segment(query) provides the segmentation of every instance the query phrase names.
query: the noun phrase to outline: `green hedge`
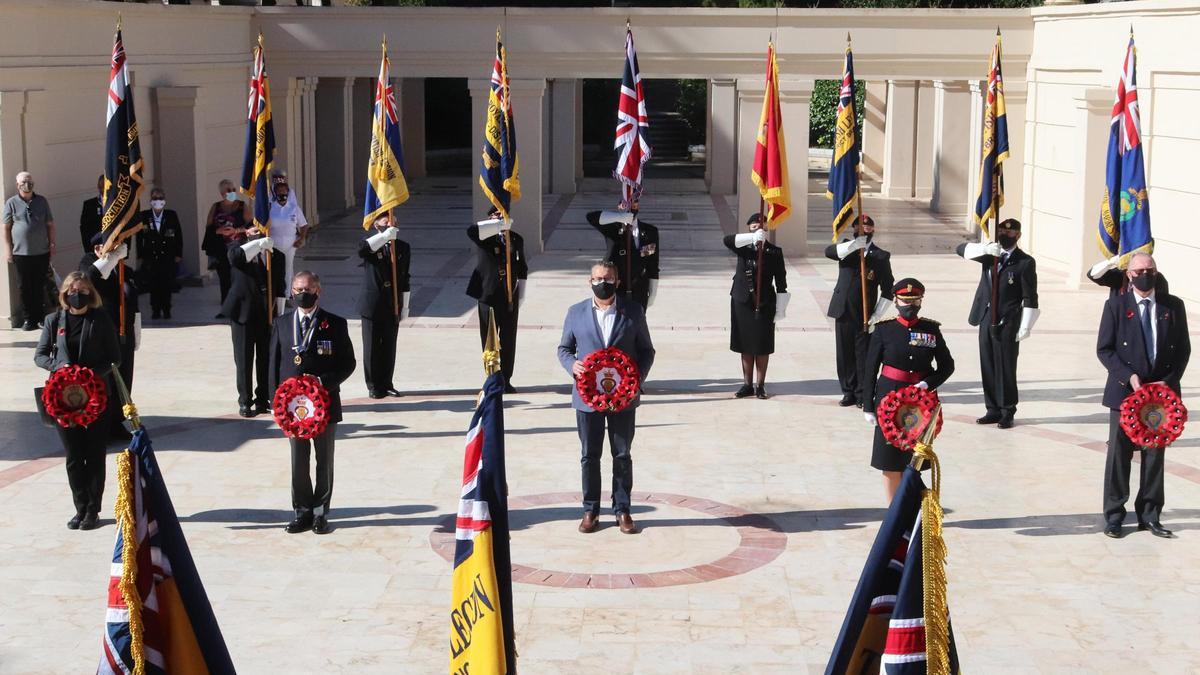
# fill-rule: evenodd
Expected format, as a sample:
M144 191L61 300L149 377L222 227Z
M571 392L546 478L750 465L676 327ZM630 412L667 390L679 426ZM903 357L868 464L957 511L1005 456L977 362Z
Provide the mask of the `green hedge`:
M818 80L815 84L811 104L809 146L813 148L833 148L836 131L836 114L840 81L834 80ZM861 142L863 115L863 106L865 95L865 82L856 82L855 92L856 108L858 115L857 135Z

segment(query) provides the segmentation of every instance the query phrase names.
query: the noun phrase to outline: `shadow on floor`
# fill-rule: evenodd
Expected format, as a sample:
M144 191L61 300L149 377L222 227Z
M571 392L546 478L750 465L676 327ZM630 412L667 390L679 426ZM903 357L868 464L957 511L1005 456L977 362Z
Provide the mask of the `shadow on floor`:
M410 525L427 526L436 524L442 516L429 516L418 518L399 518L369 519L370 516L386 515L405 516L435 511L437 507L425 504L410 504L384 507L332 507L329 514L329 521L334 528L348 527ZM178 518L182 522L227 523L232 530L253 530L281 528L295 516L291 509L250 509L228 508L205 511Z
M1097 512L1081 514L1037 515L1008 518L995 518L948 522L944 522L944 527L978 530L1003 529L1012 529L1017 534L1025 536L1048 536L1094 534L1099 534L1103 531L1104 519L1101 513ZM1163 525L1172 530L1185 530L1200 529L1200 522L1177 522L1182 519L1197 520L1200 516L1200 509L1170 509L1163 513ZM1131 514L1127 517L1127 534L1136 529L1136 517Z

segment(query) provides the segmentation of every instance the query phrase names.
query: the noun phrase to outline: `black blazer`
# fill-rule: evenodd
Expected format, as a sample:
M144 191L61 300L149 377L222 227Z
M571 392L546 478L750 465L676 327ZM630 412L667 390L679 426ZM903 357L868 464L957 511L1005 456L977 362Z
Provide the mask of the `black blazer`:
M223 314L232 321L244 324L252 320L261 320L265 323L267 315L266 290L266 267L257 255L253 261L247 261L240 244L234 243L229 246L228 253L231 266L231 280L230 289L221 309ZM284 297L286 290L285 269L286 261L283 252L275 250L271 252L272 268L272 293L275 298Z
M839 272L831 300L827 310L827 316L831 318L852 320L860 325L863 321L862 310L859 252L852 253L843 259L838 259L836 243L826 247L824 256L839 263ZM874 312L879 296L891 300L893 296L894 277L890 263L890 252L871 244L866 253L867 287L867 309L869 314Z
M353 374L356 364L353 345L349 337L346 320L319 307L314 316L316 323L308 348L300 354L301 362L298 366L294 361L296 354L294 350L296 327L296 310L290 311L278 317L274 323L269 345L268 375L272 396L281 382L291 377L307 374L317 376L328 391L330 398L330 423L343 420L339 385Z
M1132 390L1129 384L1130 376L1136 374L1143 383L1163 381L1179 395L1181 378L1190 358L1190 346L1184 302L1175 296L1156 292L1155 325L1157 331L1156 360L1151 364L1146 353L1136 293L1128 292L1108 299L1103 310L1097 339L1097 356L1108 372L1102 404L1111 409L1119 409L1122 401Z
M394 312L392 293L391 249L392 241L377 250L373 252L365 239L360 242L358 254L363 260L362 266L364 270L363 281L357 305L357 311L362 318L374 319L399 318ZM406 241L395 239L397 258L397 283L401 310L403 308L403 293L410 291L410 277L411 247Z
M889 366L910 372L923 373L922 378L931 389L937 389L954 373L955 363L941 332L939 322L921 316L911 328L896 319L889 319L879 322L871 335L866 360L863 384L864 398L870 407L864 408L865 412L875 412L877 394L886 394L898 387L888 377L888 382L880 383L882 366Z
M507 304L507 291L504 279L506 258L505 253L505 246L498 234L481 240L479 236L479 229L477 225L472 225L467 228L467 236L477 247L477 263L468 283L467 294L480 302L494 307ZM513 300L515 305L517 292L515 281L527 279L528 273L528 266L523 244L523 236L511 230L505 234L511 237L512 258L511 263L514 280L513 291Z
M43 324L43 328L35 353L34 361L37 366L52 372L66 365L80 365L93 369L99 376L107 376L113 367L121 364L121 353L116 330L104 310L92 309L83 315L83 327L78 358L71 360L67 342L65 310L59 310L46 316Z
M607 239L608 251L606 258L614 264L621 284L619 288L630 292L637 298L643 300L649 296L649 280L658 280L660 271L659 254L659 232L657 226L638 220L639 235L636 249L631 259L628 254L624 224L619 223L599 224L601 211L593 211L586 214L588 222ZM632 278L627 278L627 258Z
M164 209L161 221L161 228L158 232L153 229L153 217L151 209L140 212L138 216L139 222L144 223L144 229L137 233L138 256L140 260L147 260L155 262L174 262L175 257L183 257L183 231L177 214L174 210Z
M96 197L84 201L82 207L80 218L80 233L83 251L91 251L93 247L91 240L101 229L101 211L102 205L100 199Z
M723 244L737 256L737 264L730 295L737 302L750 305L754 303L755 273L757 265L757 252L754 246L738 247L734 245L736 235L728 235L723 238ZM785 261L781 248L764 241L763 264L762 307L773 307L776 300L776 293L787 293Z
M116 269L112 271L107 279L103 279L94 265L98 257L91 253L87 253L82 257L77 269L86 274L99 293L103 301L102 310L108 314L114 326L119 326L120 320L120 288L119 275ZM136 286L132 281L133 275L126 273L125 294L126 317L125 322L126 336L132 339L135 317L139 310L138 305L139 298Z
M1001 324L1019 324L1023 307L1038 308L1036 260L1019 248L1014 248L1007 261L1001 265L999 273L998 315ZM982 323L990 323L991 275L994 257L985 255L975 260L981 264L981 275L968 318L969 325L978 326ZM964 258L966 243L957 246L956 253Z

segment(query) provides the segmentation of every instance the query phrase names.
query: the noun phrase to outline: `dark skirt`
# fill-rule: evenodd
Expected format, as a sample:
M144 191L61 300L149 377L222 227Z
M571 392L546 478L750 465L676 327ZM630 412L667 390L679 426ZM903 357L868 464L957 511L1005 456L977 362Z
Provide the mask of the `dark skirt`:
M733 352L750 355L765 355L774 353L775 307L773 303L756 312L752 304L742 304L731 298L731 329L730 348Z
M878 424L875 425L871 462L873 468L883 471L903 471L912 459L912 453L903 451L887 442ZM868 412L877 413L878 407L885 396L895 390L907 387L908 383L896 381L889 378L880 376L877 380L875 397L872 406Z

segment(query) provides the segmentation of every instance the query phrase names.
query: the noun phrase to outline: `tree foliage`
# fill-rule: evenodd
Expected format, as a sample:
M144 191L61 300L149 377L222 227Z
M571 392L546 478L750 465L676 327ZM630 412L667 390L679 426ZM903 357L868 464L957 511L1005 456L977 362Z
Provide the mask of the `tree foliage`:
M815 148L832 148L835 139L837 110L840 81L834 80L818 80L815 84L810 107L811 113L810 119L809 146ZM863 106L865 98L865 82L856 82L855 100L858 115L856 132L861 144L863 118Z

